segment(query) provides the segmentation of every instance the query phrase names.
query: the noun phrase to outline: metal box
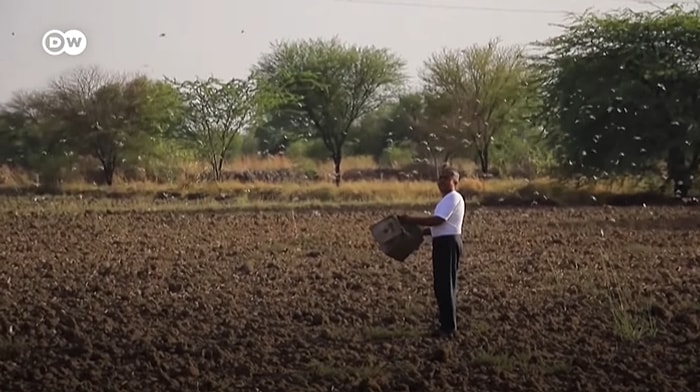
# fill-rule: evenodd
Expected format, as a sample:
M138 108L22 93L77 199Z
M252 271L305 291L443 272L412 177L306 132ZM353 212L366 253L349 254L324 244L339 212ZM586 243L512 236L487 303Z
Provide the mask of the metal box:
M420 227L416 225L406 224L401 223L396 216L389 216L374 224L369 228L374 239L378 244L381 251L391 258L399 261L403 261L420 247L423 241L423 233Z

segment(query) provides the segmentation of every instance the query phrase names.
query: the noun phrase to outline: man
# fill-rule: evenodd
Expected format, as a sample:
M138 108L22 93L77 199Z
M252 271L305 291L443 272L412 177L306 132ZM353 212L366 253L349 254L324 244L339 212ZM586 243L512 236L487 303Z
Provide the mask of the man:
M433 216L425 217L400 216L398 221L429 227L429 232L432 237L432 254L434 293L437 301L440 327L436 332L437 336L448 337L453 336L456 331L456 296L457 276L462 250L462 242L461 237L463 220L465 212L465 203L463 197L456 191L459 180L459 173L455 170L448 168L443 168L437 182L442 198L436 206Z

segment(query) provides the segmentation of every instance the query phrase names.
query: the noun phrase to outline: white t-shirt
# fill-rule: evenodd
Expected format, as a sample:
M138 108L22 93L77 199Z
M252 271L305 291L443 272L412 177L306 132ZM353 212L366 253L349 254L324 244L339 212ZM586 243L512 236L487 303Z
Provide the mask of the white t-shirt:
M445 222L436 226L431 226L431 237L435 237L447 235L460 235L462 231L463 220L465 213L465 203L461 194L456 191L453 191L446 194L438 203L435 208L434 215L445 219Z

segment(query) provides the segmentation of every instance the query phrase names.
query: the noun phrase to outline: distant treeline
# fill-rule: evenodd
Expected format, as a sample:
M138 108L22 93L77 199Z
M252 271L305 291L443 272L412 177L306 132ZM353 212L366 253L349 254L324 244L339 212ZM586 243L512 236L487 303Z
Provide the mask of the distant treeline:
M343 156L365 154L386 165L423 161L436 167L457 158L473 160L483 174L494 169L563 176L610 177L620 175L658 175L671 181L675 193L685 197L700 166L700 12L675 6L652 12L624 11L602 15L584 14L565 27L563 34L537 44L539 55L529 55L524 47L504 45L498 41L437 52L424 62L419 89L408 90L404 59L387 49L346 44L335 38L278 42L254 64L247 78L192 80L155 80L136 74L111 73L96 67L76 68L53 81L43 90L18 92L0 109L0 164L36 173L43 186L57 185L71 170L93 163L100 168L100 182L110 185L118 170L159 170L195 160L208 162L211 180L221 180L226 161L241 155L278 155L332 160L339 185Z

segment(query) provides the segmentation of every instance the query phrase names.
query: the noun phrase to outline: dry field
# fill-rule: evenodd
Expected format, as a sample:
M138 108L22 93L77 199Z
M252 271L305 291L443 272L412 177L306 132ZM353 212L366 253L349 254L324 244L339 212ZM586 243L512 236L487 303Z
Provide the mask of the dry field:
M550 209L542 208L469 208L465 239L466 256L460 268L459 333L454 340L440 340L427 336L435 320L428 242L404 263L390 261L375 249L368 232L369 224L399 209L366 209L247 212L1 212L0 228L0 391L298 391L696 391L700 389L700 209L691 207Z

